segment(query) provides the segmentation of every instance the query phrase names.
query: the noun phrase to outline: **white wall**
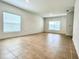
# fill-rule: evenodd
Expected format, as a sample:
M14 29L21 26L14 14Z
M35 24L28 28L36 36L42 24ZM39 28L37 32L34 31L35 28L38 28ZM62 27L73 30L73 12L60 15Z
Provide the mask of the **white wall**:
M66 27L66 35L72 36L73 34L73 24L74 16L74 12L73 11L67 14L67 17L66 24L67 22Z
M65 34L66 32L66 16L61 16L59 17L46 18L45 21L44 19L45 23L44 26L45 24L45 30L44 28L45 32L49 32L58 33ZM56 21L57 20L61 21L61 29L62 30L58 31L49 30L48 25L49 27L49 21Z
M73 39L75 46L78 56L79 56L79 0L76 0L75 8L74 19L74 25L73 30L74 28L73 35Z
M48 32L59 33L67 35L72 36L73 30L73 21L74 15L73 17L74 13L72 12L69 13L65 16L54 17L48 18L46 18L44 19L45 23L44 21L45 25L44 23L45 29L44 27L45 32ZM56 31L50 30L48 29L49 23L49 21L56 21L57 20L61 21L61 30L60 31Z
M20 9L10 5L2 3L1 1L0 3L0 39L4 38L17 36L31 34L36 33L43 32L43 21L42 17L39 16L32 13L26 12ZM3 33L3 17L2 16L4 15L2 15L4 11L7 11L12 13L17 14L22 16L22 31L21 32L13 33Z

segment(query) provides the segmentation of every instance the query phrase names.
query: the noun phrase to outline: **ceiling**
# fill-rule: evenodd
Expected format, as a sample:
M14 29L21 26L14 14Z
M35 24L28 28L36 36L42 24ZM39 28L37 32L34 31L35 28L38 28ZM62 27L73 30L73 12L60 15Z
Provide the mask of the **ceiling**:
M66 10L72 10L74 8L75 0L29 0L29 2L26 1L28 0L1 0L3 1L13 5L20 8L34 12L38 14L39 14L44 17L56 15L63 14L67 13L66 12Z

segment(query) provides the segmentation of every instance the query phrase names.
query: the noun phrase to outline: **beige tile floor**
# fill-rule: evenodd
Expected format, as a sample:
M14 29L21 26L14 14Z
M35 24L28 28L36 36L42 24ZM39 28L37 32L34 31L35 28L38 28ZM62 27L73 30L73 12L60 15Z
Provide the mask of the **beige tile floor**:
M21 37L13 38L0 41L0 59L78 59L74 46L72 40L73 39L64 35L55 34L49 33L39 33L41 34L32 35Z

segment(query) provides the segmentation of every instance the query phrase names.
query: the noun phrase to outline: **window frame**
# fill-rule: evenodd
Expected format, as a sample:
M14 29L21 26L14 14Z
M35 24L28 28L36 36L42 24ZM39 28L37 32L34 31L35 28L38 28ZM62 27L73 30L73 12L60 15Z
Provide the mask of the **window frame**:
M2 32L5 33L17 33L22 32L22 16L18 14L11 12L7 11L3 11L2 14ZM13 31L9 32L4 32L4 13L7 13L15 15L20 16L21 20L20 21L20 31L15 31L11 32Z
M59 20L55 20L53 21L49 21L48 25L48 30L53 31L61 31L61 21ZM56 22L54 21L59 21L60 23L60 29L58 30L51 29L49 28L50 24L49 23L52 22ZM55 26L55 25L54 24L54 26Z

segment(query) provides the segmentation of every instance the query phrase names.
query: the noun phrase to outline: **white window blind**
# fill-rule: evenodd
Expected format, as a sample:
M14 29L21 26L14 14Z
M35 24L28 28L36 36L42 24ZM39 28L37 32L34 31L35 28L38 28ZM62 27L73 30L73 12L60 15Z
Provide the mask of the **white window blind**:
M7 12L3 12L3 32L20 32L21 30L21 16L10 13Z
M49 30L60 30L61 24L61 22L59 21L49 21Z

